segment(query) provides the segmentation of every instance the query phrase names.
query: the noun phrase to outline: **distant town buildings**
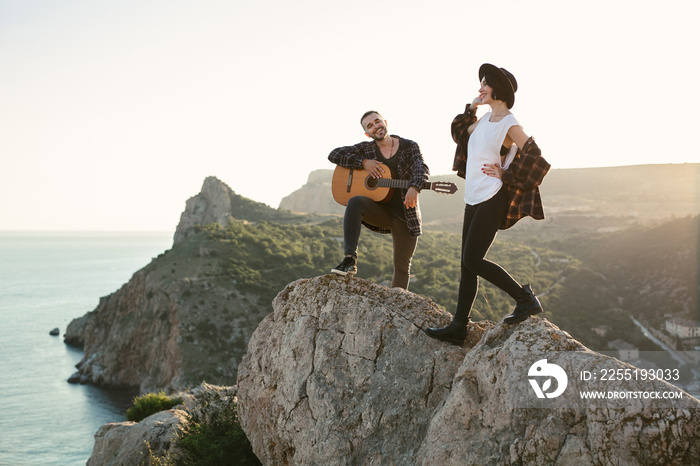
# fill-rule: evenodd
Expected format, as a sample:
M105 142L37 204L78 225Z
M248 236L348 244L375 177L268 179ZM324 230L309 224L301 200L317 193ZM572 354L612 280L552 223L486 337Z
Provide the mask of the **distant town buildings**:
M673 318L666 320L665 324L667 333L682 339L700 337L700 322L679 318Z
M639 350L633 345L621 339L617 339L608 343L609 347L617 351L618 353L618 358L622 361L628 361L635 360L639 359Z

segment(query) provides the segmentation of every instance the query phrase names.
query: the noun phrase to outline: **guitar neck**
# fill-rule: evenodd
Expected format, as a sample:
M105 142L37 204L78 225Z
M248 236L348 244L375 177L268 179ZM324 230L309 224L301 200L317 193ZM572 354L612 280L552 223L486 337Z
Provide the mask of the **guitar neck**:
M393 179L383 178L381 179L377 179L376 184L377 187L385 187L399 189L408 189L411 185L409 180L397 179ZM432 183L428 182L424 182L420 189L431 189Z

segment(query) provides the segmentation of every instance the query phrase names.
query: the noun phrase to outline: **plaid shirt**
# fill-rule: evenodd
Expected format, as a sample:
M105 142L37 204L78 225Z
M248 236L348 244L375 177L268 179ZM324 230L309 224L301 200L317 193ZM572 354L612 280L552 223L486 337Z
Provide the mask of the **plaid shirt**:
M550 164L541 156L541 151L531 136L523 147L516 154L515 158L507 170L503 170L502 179L507 188L509 205L506 215L499 228L504 229L510 228L520 219L528 215L536 219L544 219L543 207L539 187L550 168ZM467 128L477 120L475 112L469 108L471 104L467 104L464 114L457 115L453 121L451 129L453 139L457 144L453 165L453 171L457 171L458 176L465 178L468 142L469 136Z
M391 135L399 139L399 148L394 157L398 157L398 178L410 181L410 185L419 190L429 178L429 169L425 164L418 144L410 140ZM357 169L363 169L362 162L365 159L378 160L378 147L374 141L366 141L350 146L345 146L333 149L327 158L333 163L345 167ZM408 228L412 237L419 237L422 232L422 224L421 213L418 205L413 208L409 208L404 205L404 210ZM389 234L390 230L372 225L363 221L363 224L373 231ZM407 190L400 189L403 202Z

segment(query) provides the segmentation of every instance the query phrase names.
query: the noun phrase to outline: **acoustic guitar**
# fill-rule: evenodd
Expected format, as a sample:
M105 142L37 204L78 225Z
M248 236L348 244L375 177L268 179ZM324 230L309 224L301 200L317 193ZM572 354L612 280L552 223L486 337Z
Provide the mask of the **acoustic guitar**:
M350 198L357 196L366 196L378 203L388 202L392 197L394 189L408 189L410 185L410 180L392 179L389 170L385 170L381 178L374 178L365 170L336 166L332 180L332 193L335 201L342 205L346 205ZM454 183L438 181L434 182L425 182L420 190L429 189L444 194L453 194L458 188Z

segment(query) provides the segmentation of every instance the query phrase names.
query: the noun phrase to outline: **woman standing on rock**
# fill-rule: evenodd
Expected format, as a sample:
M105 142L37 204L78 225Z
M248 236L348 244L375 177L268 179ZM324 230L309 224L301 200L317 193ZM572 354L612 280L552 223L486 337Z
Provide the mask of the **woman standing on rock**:
M499 229L507 229L525 215L542 220L544 216L538 187L550 168L533 139L527 136L511 112L518 84L510 71L485 63L479 70L480 86L478 95L452 123L452 136L457 145L453 168L465 181L465 210L462 237L461 272L457 310L450 325L443 328L429 328L425 331L430 337L461 346L465 341L472 307L478 290L478 277L481 276L511 296L517 302L514 311L503 320L508 324L516 323L542 311L541 304L528 285L522 286L499 265L484 259ZM477 120L476 110L479 105L488 105L492 110Z

